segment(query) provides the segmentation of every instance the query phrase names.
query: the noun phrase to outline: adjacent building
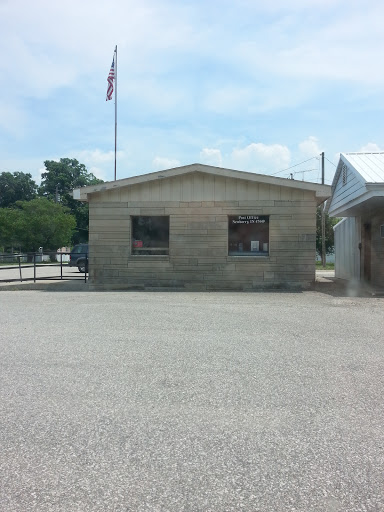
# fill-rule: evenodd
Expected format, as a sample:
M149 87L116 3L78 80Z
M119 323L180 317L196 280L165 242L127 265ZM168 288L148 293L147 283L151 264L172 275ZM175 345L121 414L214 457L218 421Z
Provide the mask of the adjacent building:
M337 169L332 186L332 196L327 202L327 210L332 217L344 217L335 227L335 274L338 278L363 282L375 287L384 287L384 153L341 153Z
M74 198L89 203L89 280L92 289L141 288L170 288L200 290L260 290L278 287L309 288L314 281L315 274L316 207L330 196L331 190L329 186L197 164L180 167L74 190Z

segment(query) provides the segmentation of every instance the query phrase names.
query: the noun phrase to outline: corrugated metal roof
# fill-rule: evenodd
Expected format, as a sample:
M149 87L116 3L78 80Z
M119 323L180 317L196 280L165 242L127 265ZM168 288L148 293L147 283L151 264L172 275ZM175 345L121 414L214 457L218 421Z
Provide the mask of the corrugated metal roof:
M379 153L342 153L342 157L351 164L367 183L384 183L384 152Z

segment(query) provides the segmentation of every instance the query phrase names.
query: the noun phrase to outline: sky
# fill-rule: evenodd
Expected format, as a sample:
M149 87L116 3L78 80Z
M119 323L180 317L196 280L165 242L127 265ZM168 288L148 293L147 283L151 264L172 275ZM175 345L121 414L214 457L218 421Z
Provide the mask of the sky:
M112 101L106 101L107 78L116 44L118 49L117 72L117 179L194 163L200 163L282 177L318 182L321 178L319 153L325 152L325 180L330 184L341 152L384 151L384 2L380 0L210 0L65 0L0 0L0 172L28 171L39 184L45 161L74 157L98 177L106 181L114 180L115 95Z

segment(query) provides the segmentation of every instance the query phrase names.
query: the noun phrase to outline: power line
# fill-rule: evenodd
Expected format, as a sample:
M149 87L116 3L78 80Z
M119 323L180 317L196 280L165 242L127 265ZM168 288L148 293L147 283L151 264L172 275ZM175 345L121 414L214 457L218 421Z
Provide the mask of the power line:
M316 169L309 169L305 170L302 170L294 172L293 174L297 174L311 172L318 170Z
M336 168L337 166L327 158L325 157L326 160L330 163Z
M309 159L299 163L287 168L272 174L270 175L273 176L280 173L284 172L298 166L302 164L310 161L311 160L319 158L317 157L311 157L313 158L309 158Z

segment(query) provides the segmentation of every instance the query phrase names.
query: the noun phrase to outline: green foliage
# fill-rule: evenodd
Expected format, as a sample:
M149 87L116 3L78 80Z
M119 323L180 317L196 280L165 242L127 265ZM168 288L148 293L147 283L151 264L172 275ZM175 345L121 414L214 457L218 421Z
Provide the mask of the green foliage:
M53 202L45 198L37 198L30 201L18 201L14 208L4 208L0 209L0 246L7 248L18 246L24 251L37 251L40 246L47 250L56 250L61 247L70 244L72 233L76 226L76 222L74 216L70 214L69 209Z
M75 159L61 158L59 162L48 160L44 162L46 172L42 173L42 180L39 193L45 197L58 202L69 209L76 219L76 231L73 236L72 240L74 244L88 241L88 227L89 223L88 216L88 204L73 199L72 194L72 189L96 184L104 182L88 172L86 166L80 163Z
M44 196L49 198L55 200L57 191L60 197L60 202L66 206L72 200L71 191L75 188L102 183L102 180L97 179L93 174L88 172L86 166L80 163L75 159L61 158L59 162L51 160L44 161L46 172L42 173L42 180L40 189L40 193Z
M325 243L326 253L332 252L334 248L334 233L333 228L341 219L330 217L326 212L325 217ZM318 206L316 214L316 250L320 255L322 251L322 212L323 206Z
M55 250L63 246L88 241L88 204L72 199L72 189L103 182L86 170L85 165L79 163L76 159L63 158L58 162L51 160L44 161L45 171L42 175L42 182L39 188L33 180L31 174L20 172L4 172L0 174L0 248L9 249L13 247L27 251L33 251L42 246L46 250Z
M11 172L2 172L0 175L0 208L5 208L12 205L18 200L28 201L36 197L37 193L37 185L32 178L31 174L20 172L9 173Z
M7 248L11 248L15 247L20 248L19 236L20 228L20 214L19 210L14 209L10 208L0 208L0 250L4 251Z

